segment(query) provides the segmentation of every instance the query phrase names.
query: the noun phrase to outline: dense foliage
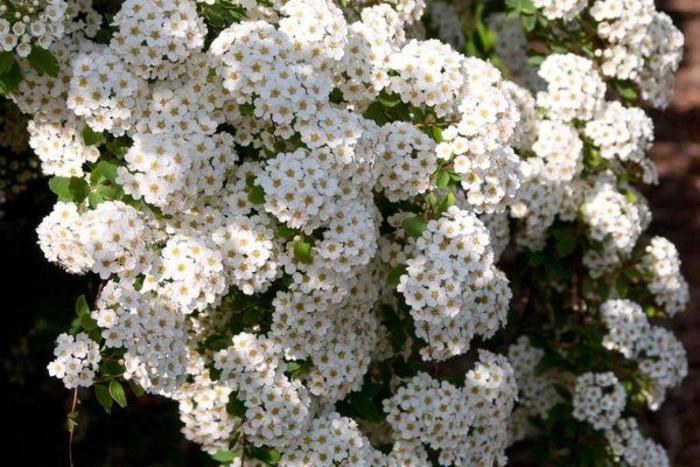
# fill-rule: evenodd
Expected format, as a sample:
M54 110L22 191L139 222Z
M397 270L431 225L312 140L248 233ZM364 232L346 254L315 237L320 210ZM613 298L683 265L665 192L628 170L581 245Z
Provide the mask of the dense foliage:
M684 310L689 296L676 250L666 238L645 236L652 215L638 187L657 182L656 168L646 155L653 141L653 124L644 109L668 104L684 38L650 0L487 0L474 2L407 0L155 0L149 1L5 0L0 7L0 90L7 98L1 129L9 157L2 174L3 201L38 172L27 153L30 146L58 202L36 230L45 258L73 274L93 274L101 280L97 292L77 297L74 325L59 337L48 370L78 397L89 389L108 414L147 392L178 402L183 434L220 463L238 465L505 465L507 447L541 464L659 466L669 464L662 447L643 435L634 415L657 408L687 374L686 350L660 322ZM68 417L70 431L80 419L74 410Z

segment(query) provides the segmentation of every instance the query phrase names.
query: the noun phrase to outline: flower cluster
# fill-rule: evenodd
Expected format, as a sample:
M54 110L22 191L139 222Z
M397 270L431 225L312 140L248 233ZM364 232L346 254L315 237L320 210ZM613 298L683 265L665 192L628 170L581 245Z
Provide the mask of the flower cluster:
M589 373L577 376L573 401L573 415L576 419L589 422L595 429L610 429L619 418L626 404L626 392L613 373Z
M671 242L662 237L654 237L645 249L645 254L642 260L641 267L651 276L648 285L648 291L654 295L656 303L664 309L668 315L672 316L684 310L689 300L688 284L682 275L680 269L680 262L677 249Z
M436 380L424 373L419 374L400 387L392 399L384 401L385 409L389 414L387 419L400 440L419 441L440 452L439 462L443 465L471 465L478 462L484 462L488 465L505 465L505 458L500 451L507 443L505 424L513 406L517 391L512 369L504 357L484 351L480 353L480 359L475 368L467 373L463 389L449 383Z
M54 350L55 359L48 366L49 374L62 380L65 386L69 389L73 388L91 386L101 360L101 356L99 344L90 339L84 332L73 336L63 333L57 337L57 345Z
M68 12L69 2L65 0L17 0L10 2L5 2L0 7L0 42L2 49L6 52L15 51L19 57L26 57L31 53L33 44L46 48L56 41L62 38L65 31L64 26Z
M419 21L427 6L423 0L351 1L162 0L122 2L116 12L72 1L44 3L67 5L58 41L36 41L57 64L12 56L23 78L8 95L28 117L29 141L60 200L36 230L46 258L72 273L99 275L101 283L89 313L80 310L79 335L61 337L50 372L72 387L121 381L178 402L184 435L211 454L232 450L254 463L266 452L279 451L279 465L428 465L436 458L441 465L506 465L505 448L553 420L607 430L611 451L624 460L651 448L617 426L627 398L614 373L616 360L585 352L616 352L635 362L652 407L688 372L683 349L670 332L650 324L638 305L614 298L629 296L618 284L632 284L671 316L686 305L688 293L674 248L658 238L642 252L636 244L651 218L636 183L655 181L654 165L644 156L654 136L652 123L625 86L637 86L644 99L655 102L668 88L678 44L671 25L655 13L639 32L641 62L626 75L606 62L612 57L589 47L529 60L526 28L549 29L553 36L597 34L596 45L631 44L627 22L602 1L535 1L528 14L534 26L501 11L479 23L479 45L464 24L465 5L432 1L426 25ZM501 32L494 47L516 83L508 81L494 64L459 51L481 52L495 36L489 28ZM602 321L609 332L593 351L588 348ZM575 28L582 14L590 14L597 27ZM649 38L669 36L670 45L645 44ZM580 362L605 361L597 374ZM30 20L12 17L13 28ZM511 316L515 327L501 333Z
M601 305L601 315L609 333L603 338L603 343L607 348L618 351L628 358L637 362L641 373L651 384L651 388L645 396L650 407L658 407L664 400L667 389L676 386L687 375L688 365L685 349L672 333L664 328L650 324L645 314L639 305L629 300L608 300Z

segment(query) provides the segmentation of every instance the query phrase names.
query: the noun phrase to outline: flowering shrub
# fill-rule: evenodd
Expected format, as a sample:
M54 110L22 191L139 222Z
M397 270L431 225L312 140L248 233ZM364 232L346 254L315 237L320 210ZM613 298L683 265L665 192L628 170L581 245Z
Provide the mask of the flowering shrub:
M645 408L656 409L687 373L685 350L659 320L683 311L689 296L673 244L643 235L652 217L638 186L657 182L656 170L646 154L653 140L653 124L643 108L667 105L684 40L665 14L656 11L652 0L523 0L456 2L412 0L168 0L109 2L53 1L5 1L0 9L0 90L28 116L29 141L59 201L36 231L45 257L73 274L98 274L102 282L96 297L78 298L73 332L61 335L49 371L69 388L90 387L106 412L145 392L178 401L183 434L221 463L237 465L505 465L507 447L528 443L538 462L568 465L668 465L663 448L644 436L633 416Z

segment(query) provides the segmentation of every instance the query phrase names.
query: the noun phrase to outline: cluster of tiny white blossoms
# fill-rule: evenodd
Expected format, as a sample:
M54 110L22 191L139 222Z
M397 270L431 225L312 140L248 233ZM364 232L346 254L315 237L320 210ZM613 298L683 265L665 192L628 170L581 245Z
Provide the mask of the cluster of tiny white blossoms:
M670 465L668 457L663 447L652 440L643 436L640 431L636 419L632 418L621 418L613 426L605 431L605 435L611 452L617 462L623 461L626 465L644 467L667 467Z
M626 392L614 374L610 372L602 373L594 373L590 372L577 376L573 401L573 415L576 419L589 422L596 429L610 429L619 418L626 405Z
M71 2L64 0L16 0L9 2L4 2L0 7L0 47L7 52L15 51L19 57L26 57L31 53L33 44L47 49L54 42L61 39L65 32L64 24L67 18L68 7Z
M680 270L680 261L677 249L670 241L662 237L653 237L647 247L640 266L650 275L647 286L649 291L654 297L656 302L670 317L684 310L689 301L689 294L688 285Z
M601 314L608 331L603 340L603 344L610 349L618 351L628 358L637 362L640 373L649 381L651 387L645 397L650 408L657 409L664 400L667 390L676 386L684 379L688 371L688 363L685 349L675 336L665 328L651 324L648 320L640 305L629 300L616 299L607 301L601 305Z
M411 308L411 313L416 325L416 335L427 342L428 346L420 350L424 359L436 359L443 360L466 351L473 336L478 335L489 337L505 322L507 309L511 294L505 276L493 265L494 255L489 243L490 233L474 214L454 206L440 219L430 221L424 233L416 242L415 256L407 261L407 273L401 277L397 290L402 293L406 302Z
M505 465L506 459L502 452L508 441L506 424L517 395L517 389L512 369L505 357L480 350L479 359L474 369L467 373L463 387L459 388L450 383L437 380L424 373L420 373L400 387L392 398L384 401L385 410L389 413L387 420L400 440L419 441L440 452L439 461L441 465L474 465L482 462L486 465Z
M533 0L534 6L542 10L543 15L548 19L553 20L561 19L568 21L572 19L583 10L587 6L588 0Z
M654 0L595 0L590 7L590 15L598 23L597 28L598 34L606 43L606 48L596 50L596 54L602 59L601 70L605 75L632 81L638 84L641 90L642 97L656 107L664 107L670 101L674 79L674 75L681 61L684 40L680 31L676 29L667 14L657 11Z
M534 347L527 336L521 336L515 343L510 345L507 354L508 360L512 366L518 389L518 406L515 410L509 425L512 441L516 441L526 437L529 430L527 417L534 416L539 416L544 419L548 418L549 409L559 402L561 398L557 393L553 385L557 375L552 371L538 372L537 368L545 354L544 350Z
M79 320L89 335L61 336L50 372L71 387L86 386L102 377L137 383L144 391L178 401L184 434L210 454L230 450L280 450L280 465L428 466L436 455L441 465L506 465L505 448L516 439L511 418L543 417L564 398L552 385L563 381L569 390L574 374L538 370L546 354L523 336L508 348L508 358L478 348L478 358L457 384L433 374L437 363L475 350L505 326L513 291L497 262L510 260L511 227L517 250L545 248L549 228L556 222L580 222L588 236L578 242L592 275L603 277L629 258L650 217L640 194L616 177L633 164L649 181L654 168L644 157L652 138L652 127L643 110L606 101L606 73L595 60L570 54L551 54L535 72L527 63L525 33L502 18L491 21L509 32L496 46L519 84L508 81L494 64L460 53L465 38L460 5L433 3L431 27L418 22L427 6L422 0L391 0L384 2L314 0L262 1L125 0L108 22L86 2L68 2L60 41L40 42L59 62L56 77L38 71L16 49L23 80L8 95L29 117L29 141L60 199L36 230L46 259L75 274L95 273L102 281L89 313ZM684 375L680 363L664 359L683 350L665 329L648 327L625 343L606 337L605 346L637 360L641 373L651 380L655 399ZM686 302L676 254L655 240L638 270L660 306L673 315ZM574 393L575 415L609 429L625 405L615 379L582 375ZM570 20L586 6L579 2L537 2L555 18ZM123 370L118 376L98 374L101 351ZM369 398L381 422L356 410L359 396ZM670 52L645 52L640 81L653 57ZM592 150L600 154L599 170L589 168ZM452 45L425 36L429 30Z
M182 72L182 62L188 58L190 54L202 47L206 30L204 22L197 14L195 1L189 0L155 0L151 3L144 3L137 0L127 0L122 5L120 10L113 18L113 24L118 30L113 37L109 47L138 75L144 78L164 78L173 77Z
M67 388L87 387L92 385L101 359L100 347L98 343L92 340L84 333L79 333L74 336L64 333L57 337L57 344L54 350L55 359L48 366L49 374L62 380Z

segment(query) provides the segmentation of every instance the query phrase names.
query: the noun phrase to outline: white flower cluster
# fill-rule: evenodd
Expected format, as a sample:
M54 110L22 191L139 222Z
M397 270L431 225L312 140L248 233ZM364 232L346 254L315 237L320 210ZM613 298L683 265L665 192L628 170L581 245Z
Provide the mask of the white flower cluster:
M20 57L27 57L35 44L46 49L63 36L65 23L69 19L67 14L69 2L65 0L16 0L11 2L4 2L0 7L0 45L5 52L15 51Z
M98 298L96 309L92 311L92 317L102 329L102 335L105 347L125 348L124 363L126 368L125 377L133 378L144 388L154 393L158 392L169 393L175 390L182 383L188 362L186 343L187 324L183 316L176 307L162 299L154 299L148 295L143 295L127 285L110 281L103 288Z
M627 196L619 191L617 187L609 181L602 179L585 194L581 210L582 217L589 229L589 235L592 240L602 243L601 252L593 249L587 251L583 262L589 269L592 276L597 277L616 265L626 256L630 254L640 235L647 227L650 221L650 215L644 198L636 196L630 187L627 191Z
M202 19L197 14L195 1L189 0L155 0L151 3L144 3L137 0L126 0L113 18L113 25L117 28L109 47L140 77L162 79L175 76L183 70L179 65L203 45L206 27Z
M654 237L646 248L640 266L651 276L647 285L649 291L654 297L657 304L662 307L669 316L673 316L685 309L689 301L689 294L688 285L680 270L680 261L676 247L668 240L662 237Z
M517 395L517 389L513 372L505 357L481 350L475 368L466 374L464 387L459 388L449 383L434 379L425 373L420 373L399 388L394 396L384 402L384 408L388 415L387 420L400 440L419 441L440 452L439 461L441 465L505 465L506 460L502 452L508 441L506 425Z
M180 419L183 423L182 433L189 439L201 445L203 450L211 454L228 449L230 438L238 427L241 421L238 417L233 416L227 412L226 407L233 389L225 384L211 380L210 373L205 367L201 359L191 362L188 372L192 377L192 382L186 382L179 386L177 393L172 397L179 402Z
M632 467L669 467L670 463L667 455L663 447L641 434L636 419L632 418L624 418L617 421L614 426L605 431L605 435L608 442L609 448L616 462L622 462Z
M377 376L377 363L441 361L469 352L473 338L490 339L505 323L512 293L506 275L495 265L510 243L510 215L518 246L541 247L554 220L585 222L592 248L585 254L593 274L606 272L628 257L649 219L642 197L614 177L628 160L647 170L645 155L653 130L643 111L605 102L605 84L595 62L572 54L549 56L539 69L541 88L527 90L505 80L496 67L434 39L424 40L418 20L426 7L422 0L391 0L362 8L366 2L320 0L232 1L248 14L225 27L206 27L211 0L126 0L112 20L112 40L91 41L103 19L84 2L68 2L65 38L49 46L59 63L58 77L45 76L20 59L23 80L10 96L30 116L30 143L41 159L43 173L69 178L68 191L36 230L46 258L73 273L95 272L103 281L92 316L100 330L100 343L62 335L50 372L72 385L90 385L99 362L99 349L120 353L125 378L179 403L184 435L211 453L246 446L281 450L280 465L425 466L436 450L442 465L504 465L514 401L521 397L520 417L544 416L560 398L552 386L558 372L537 373L544 353L523 337L509 348L508 359L482 350L460 387L420 372L411 379L389 374L383 405L391 431L343 415L339 403ZM605 345L633 356L657 392L673 385L681 374L680 345L662 329L650 328L627 347L610 337ZM577 415L609 427L620 402L618 387L610 378L583 375L577 388ZM670 312L682 302L676 255L655 242L642 268L650 278L649 289ZM434 30L458 44L465 40L455 7L433 4ZM504 47L524 76L528 73L523 29L511 29L515 46ZM549 2L551 12L569 20L581 9L580 2ZM592 147L599 151L606 171L589 168ZM117 194L104 200L94 196L100 182ZM100 144L86 145L85 133L99 133ZM105 182L103 161L117 174ZM393 449L381 452L376 446L393 443ZM397 325L383 308L392 308Z
M42 172L48 175L54 175L66 177L80 177L84 176L83 165L87 162L96 162L100 155L98 147L86 145L81 134L82 127L78 126L80 122L75 118L63 123L61 120L33 119L28 122L27 130L30 136L29 143L41 161L42 167Z
M595 373L590 372L577 376L573 401L573 415L576 419L589 422L596 429L610 429L619 418L626 405L626 392L614 374L610 372L602 373Z
M397 290L402 293L411 310L411 314L416 324L416 334L429 345L420 350L424 359L445 359L465 352L473 336L478 334L489 338L504 323L511 294L505 275L493 265L494 254L489 244L490 234L476 216L455 206L450 208L440 220L431 220L422 236L416 241L416 255L407 261L407 274L402 275Z
M589 0L533 0L534 6L542 10L543 15L548 19L553 20L563 19L565 21L570 21L577 15L586 8Z
M514 343L509 346L507 355L509 363L512 365L518 388L518 410L524 410L529 415L536 415L546 419L550 408L556 404L560 399L552 383L556 380L552 371L542 373L538 372L537 368L545 354L544 350L534 347L527 336L522 336Z
M79 213L75 204L59 202L54 207L52 213L43 220L37 230L40 246L48 259L65 267L69 272L80 273L91 270L106 279L112 274L131 278L149 268L152 257L150 247L153 240L148 221L144 214L134 208L119 201L110 201L99 204L95 210Z
M583 57L570 53L566 54L551 54L542 63L538 71L539 76L547 83L546 91L537 92L537 102L547 113L550 118L563 121L584 120L589 120L598 112L602 104L606 89L605 85L593 62Z
M85 333L79 333L75 336L63 333L57 337L57 345L54 350L55 359L48 366L49 374L62 380L67 389L92 386L101 358L99 344L90 339Z
M667 15L657 11L654 0L595 0L590 9L590 15L598 24L597 33L606 42L607 47L596 51L602 60L601 69L605 75L635 82L639 86L643 98L656 107L665 107L670 99L672 91L675 73L681 61L684 40L681 32L676 29Z
M395 122L382 127L378 138L385 142L385 152L378 157L377 163L379 174L378 185L384 192L389 200L394 201L411 198L426 191L430 188L430 179L437 167L435 141L412 125L402 122Z
M678 385L686 377L688 370L688 363L685 349L681 343L672 333L663 327L651 325L646 316L639 305L629 300L618 300L608 300L601 305L600 311L604 322L608 329L608 334L603 338L603 343L607 348L618 351L628 358L637 362L640 372L652 384L649 392L645 394L650 409L657 409L664 400L667 390Z
M244 402L246 407L246 418L240 429L254 444L264 444L281 448L293 445L303 432L304 423L309 415L311 401L307 389L297 380L290 380L283 372L278 354L277 346L273 340L246 333L235 335L231 346L216 353L214 357L215 366L222 371L221 380L231 387Z
M233 150L233 137L224 133L211 136L195 133L182 136L175 136L171 134L137 134L133 136L134 143L125 155L126 166L118 169L117 182L123 187L124 191L135 199L141 199L160 208L167 213L175 213L191 208L197 199L202 196L212 196L221 192L226 172L238 158Z

